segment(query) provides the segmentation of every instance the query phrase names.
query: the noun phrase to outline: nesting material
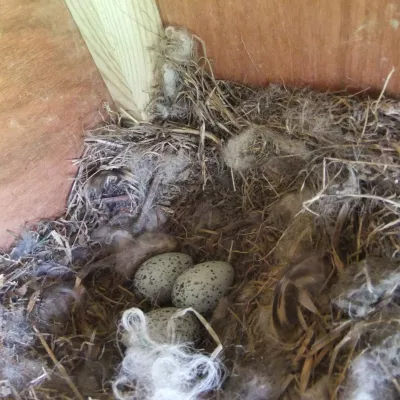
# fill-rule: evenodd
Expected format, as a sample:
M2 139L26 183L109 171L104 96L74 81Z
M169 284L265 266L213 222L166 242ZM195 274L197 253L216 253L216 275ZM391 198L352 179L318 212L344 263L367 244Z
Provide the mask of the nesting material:
M281 227L285 228L278 240L274 249L274 255L277 263L284 268L291 264L301 261L310 254L317 253L324 248L324 243L317 237L316 232L317 231L315 226L317 222L315 216L308 212L304 212L303 203L316 195L310 188L305 188L299 192L290 192L285 194L273 204L269 210L267 222L273 226Z
M111 268L120 275L121 278L125 280L133 278L137 270L144 261L153 256L175 250L177 246L176 240L171 236L161 233L152 233L148 232L138 236L127 242L123 241L123 246L120 241L114 250L115 251L108 256L86 266L79 274L82 279L95 270L106 268Z
M308 154L305 143L296 139L290 138L282 138L278 133L274 132L267 126L252 126L235 136L229 139L222 149L222 157L227 166L236 171L244 171L255 168L263 168L268 171L270 165L275 161L275 158L281 157L284 164L285 162L284 157L286 156L287 162L287 166L294 163L293 158L296 158L300 165L302 160L306 159Z
M47 377L46 364L28 355L30 346L34 344L35 335L31 327L25 318L25 314L22 307L16 307L12 310L8 310L0 305L0 397L6 397L14 395L27 386L35 384L35 379L37 384Z
M375 269L368 263L372 256L398 263L400 245L398 230L400 209L398 132L400 128L399 103L381 96L377 99L343 93L325 93L274 85L258 89L215 79L203 44L188 32L171 27L158 47L160 85L155 89L151 122L138 123L126 113L122 116L108 109L104 124L86 134L85 145L65 214L54 220L40 222L26 228L26 233L13 251L0 254L0 295L2 307L8 312L19 306L22 320L31 327L29 345L16 355L12 347L3 346L12 365L24 369L24 360L37 360L46 372L30 373L20 381L5 376L5 387L25 399L112 399L115 393L124 398L139 389L138 396L154 396L162 389L165 396L177 390L176 398L191 398L201 391L203 397L294 399L311 397L313 390L337 399L350 388L358 363L370 363L372 348L377 349L398 332L383 332L385 326L394 326L399 317L395 284L397 267L381 266ZM221 357L229 375L220 388L220 364L208 355L216 347L204 330L193 348L178 344L162 344L143 335L146 319L138 312L127 323L135 344L125 355L117 338L121 314L134 307L150 313L155 305L136 296L131 283L138 266L154 255L177 250L189 255L195 264L213 260L224 260L234 267L235 282L209 319L223 346ZM297 267L303 260L326 255L331 269L327 280L324 271ZM386 363L384 379L377 379L379 388L397 388L396 372ZM288 305L294 305L294 323L274 322L274 309L289 312ZM163 365L160 354L183 369L153 369L154 365ZM205 369L205 380L191 381L195 376L193 364ZM289 302L285 289L295 287L297 302ZM315 276L319 291L307 286ZM325 376L329 379L319 392L317 385ZM184 389L174 379L189 383ZM360 262L367 259L367 274ZM332 303L344 298L344 306ZM213 388L217 393L202 393Z
M164 119L177 117L181 118L185 116L189 111L186 105L177 98L183 87L184 76L181 70L181 66L191 63L196 56L197 52L197 43L194 38L188 31L170 26L165 29L165 36L161 42L158 49L159 55L158 59L160 75L159 80L161 83L162 95L156 98L153 109L154 113Z
M364 318L375 311L381 309L386 306L392 301L399 302L400 298L400 264L394 260L370 257L362 261L349 266L343 272L339 277L339 281L335 286L332 291L333 304L338 308L344 312L351 318Z
M279 331L290 330L299 325L299 307L302 306L312 312L318 313L316 306L314 305L314 301L318 299L332 272L332 266L326 256L312 256L295 265L291 265L281 273L282 276L276 284L273 302L273 319L275 328Z
M340 399L370 400L374 399L393 400L399 398L400 392L399 380L400 378L400 336L399 332L400 322L400 310L397 306L388 311L384 312L378 317L371 319L359 328L357 334L368 343L360 354L353 359L349 367L347 380L341 392ZM368 329L367 324L373 325L373 329Z
M220 386L222 379L221 365L207 355L197 352L186 344L160 343L149 337L146 316L138 309L131 309L124 312L122 319L122 327L129 337L129 345L125 353L120 372L113 385L114 393L117 399L168 400L196 400L202 395L216 389ZM171 334L173 334L173 325Z
M169 343L173 340L174 343L189 343L193 344L199 340L200 336L200 323L194 315L193 313L187 313L179 317L176 317L180 309L173 307L166 307L154 310L153 310L146 314L148 325L149 336L154 340L161 343ZM172 320L174 329L173 336L169 331Z

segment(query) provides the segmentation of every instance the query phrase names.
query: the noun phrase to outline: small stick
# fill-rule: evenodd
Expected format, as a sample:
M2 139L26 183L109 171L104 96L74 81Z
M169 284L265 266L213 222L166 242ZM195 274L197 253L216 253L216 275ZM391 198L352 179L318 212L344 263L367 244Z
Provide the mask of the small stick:
M75 395L78 400L84 400L83 396L80 393L75 385L72 381L67 372L65 368L57 359L40 332L39 332L35 326L33 326L33 328L43 346L59 372L63 377L66 381L68 385L71 389Z
M121 114L123 114L126 118L131 119L137 126L139 123L140 122L136 119L130 114L125 110L124 109L120 107L120 109L119 109Z
M231 175L231 176L233 187L234 192L236 192L236 187L235 182L233 169L232 168L230 169Z
M201 135L201 132L198 130L187 128L177 128L173 129L168 129L172 132L177 133L188 133L192 134ZM204 136L209 139L216 143L219 147L221 144L221 143L219 139L213 134L207 131L204 131Z
M362 194L352 194L330 195L325 195L320 193L316 195L316 196L309 200L303 203L304 207L308 209L307 206L322 198L336 198L334 197L341 198L361 198L375 200L384 202L394 206L397 208L400 208L400 202L396 201L386 198L374 195ZM311 210L308 211L312 212Z

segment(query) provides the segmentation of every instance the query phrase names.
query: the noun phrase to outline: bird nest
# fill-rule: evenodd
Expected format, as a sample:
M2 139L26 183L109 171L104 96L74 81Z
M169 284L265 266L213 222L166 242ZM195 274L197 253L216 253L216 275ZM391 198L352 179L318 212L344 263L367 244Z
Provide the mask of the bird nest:
M86 134L84 155L77 161L78 171L64 216L29 226L11 251L0 254L1 312L0 363L1 395L25 399L113 399L111 384L123 356L117 334L122 311L135 306L147 311L154 307L136 297L130 280L138 266L151 255L178 249L192 256L195 262L225 260L235 267L236 283L229 295L221 299L213 315L207 316L224 347L221 358L227 369L227 380L211 396L230 399L271 399L376 398L377 393L394 399L400 392L398 363L399 299L400 143L400 103L380 96L373 100L365 94L319 93L310 90L273 85L260 89L214 79L208 58L196 56L196 39L186 33L170 28L157 51L160 59L159 89L151 106L152 122L139 122L123 110L117 113L107 108L106 123ZM198 347L206 349L211 345L206 336ZM362 370L372 370L367 386Z

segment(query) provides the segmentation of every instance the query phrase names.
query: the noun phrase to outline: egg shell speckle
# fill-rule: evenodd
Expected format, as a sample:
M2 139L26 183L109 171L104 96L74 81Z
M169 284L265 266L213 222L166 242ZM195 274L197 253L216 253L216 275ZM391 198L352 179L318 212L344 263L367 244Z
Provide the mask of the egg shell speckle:
M162 308L152 311L147 314L148 322L148 331L151 338L156 341L162 343L171 342L172 338L168 336L168 324L171 318L179 309L174 307L169 307L165 308ZM175 343L186 343L188 342L193 343L200 339L200 324L198 320L192 312L188 312L184 315L175 319Z
M227 294L234 281L234 271L231 265L225 262L219 261L209 261L194 266L180 275L176 281L172 291L172 302L174 306L181 308L192 307L201 313L207 313L213 311L217 305L219 299Z
M176 280L182 273L193 265L193 259L188 255L183 253L173 252L171 253L166 253L155 256L146 261L140 266L135 275L133 285L134 291L138 294L157 304L162 305L170 302L172 289Z

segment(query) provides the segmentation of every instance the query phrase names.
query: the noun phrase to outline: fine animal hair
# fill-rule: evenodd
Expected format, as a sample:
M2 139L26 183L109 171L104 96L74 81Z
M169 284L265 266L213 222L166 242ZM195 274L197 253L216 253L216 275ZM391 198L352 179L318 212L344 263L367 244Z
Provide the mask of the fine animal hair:
M115 397L120 400L196 400L201 395L219 388L223 379L223 368L219 361L194 349L187 343L176 343L172 340L168 343L161 343L154 340L149 335L147 319L143 312L135 307L124 312L121 323L125 335L129 336L127 349L118 375L113 384L113 389ZM172 338L174 332L170 332Z

